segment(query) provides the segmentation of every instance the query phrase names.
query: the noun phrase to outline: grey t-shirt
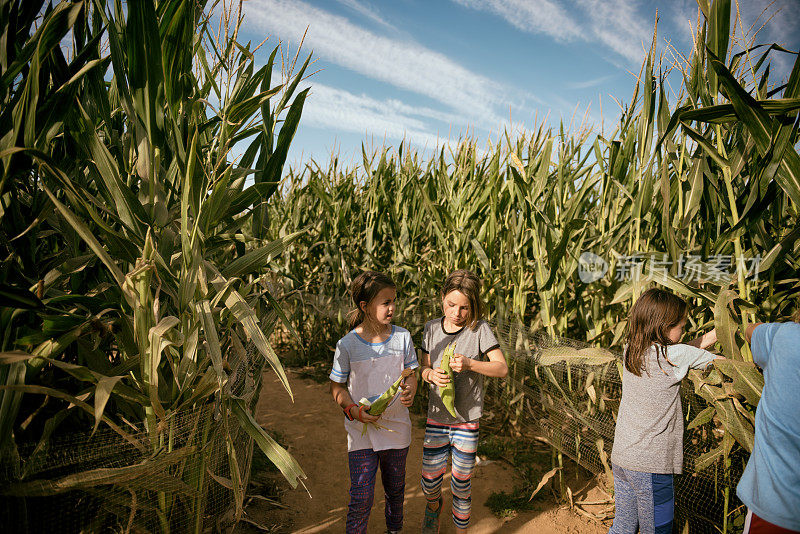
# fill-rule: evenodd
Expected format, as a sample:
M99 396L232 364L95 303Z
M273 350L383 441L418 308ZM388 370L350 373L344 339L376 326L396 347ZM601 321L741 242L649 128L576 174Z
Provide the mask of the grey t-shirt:
M655 346L651 346L645 354L642 375L638 377L623 366L622 385L622 397L616 423L611 459L614 464L633 471L662 474L681 474L683 461L683 420L680 396L680 383L690 368L705 368L716 356L705 350L684 344L675 344L666 347L666 360L657 357Z
M455 332L446 332L443 326L443 318L438 318L427 322L424 328L421 350L429 355L432 368L439 368L445 348L455 341L455 353L462 354L471 359L482 360L488 352L499 347L497 340L487 322L482 320L477 323L474 329L465 326ZM458 417L454 418L443 404L438 387L430 383L428 418L443 424L450 424L474 421L481 417L483 404L483 375L470 371L454 372L455 394L455 409Z

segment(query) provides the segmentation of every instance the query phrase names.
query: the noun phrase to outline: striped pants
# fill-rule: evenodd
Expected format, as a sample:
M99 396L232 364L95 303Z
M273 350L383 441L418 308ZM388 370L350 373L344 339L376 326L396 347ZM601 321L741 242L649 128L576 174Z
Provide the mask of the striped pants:
M366 534L371 507L372 508L376 475L379 465L381 470L381 477L385 493L385 517L387 529L393 531L402 529L403 521L403 507L405 483L405 469L408 447L401 449L392 449L377 451L370 449L364 449L348 452L348 458L351 483L346 525L346 534Z
M466 528L469 524L471 508L471 478L475 465L479 426L478 421L448 425L428 419L427 421L423 447L422 488L428 502L433 503L439 501L444 473L446 472L448 456L451 456L451 490L453 499L452 508L453 522L459 528Z

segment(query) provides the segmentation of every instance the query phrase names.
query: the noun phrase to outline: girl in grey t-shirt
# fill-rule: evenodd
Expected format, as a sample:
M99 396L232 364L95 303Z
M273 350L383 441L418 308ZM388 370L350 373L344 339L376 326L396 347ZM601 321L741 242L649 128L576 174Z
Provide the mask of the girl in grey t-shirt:
M421 351L421 378L430 385L428 416L423 448L422 485L427 501L422 534L439 532L439 515L442 509L441 485L449 458L452 464L451 478L452 516L457 531L465 532L469 523L471 508L471 476L475 465L479 420L483 405L483 376L503 377L507 375L508 367L497 340L487 322L482 319L482 308L480 296L481 281L470 271L458 270L448 275L440 295L444 316L427 322L425 326ZM450 383L449 375L440 367L444 351L449 346L454 347L454 355L450 361L450 367L454 372L455 395L452 414L442 401L441 390Z
M687 319L687 303L667 291L654 288L645 292L632 307L629 318L622 381L622 397L618 414L611 458L614 480L616 511L610 534L647 534L671 532L674 514L673 474L681 474L683 459L683 419L679 393L680 383L690 368L705 368L717 356L703 349L717 341L714 330L686 344L679 344Z

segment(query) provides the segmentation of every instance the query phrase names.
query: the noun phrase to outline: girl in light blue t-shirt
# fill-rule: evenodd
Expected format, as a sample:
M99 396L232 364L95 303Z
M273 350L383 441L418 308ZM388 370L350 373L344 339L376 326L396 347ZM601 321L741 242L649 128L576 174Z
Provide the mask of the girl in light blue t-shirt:
M411 336L408 330L392 324L396 294L395 284L387 275L367 270L355 278L350 286L355 309L349 318L351 330L337 343L330 378L331 393L343 411L344 426L348 436L348 460L350 475L350 494L345 529L346 534L365 534L367 530L377 472L380 467L385 496L385 515L387 532L393 533L402 530L406 462L411 436L411 424L408 411L417 387L414 372L404 379L401 392L395 396L380 416L370 415L361 399L373 402L380 396L408 369L415 369L418 365Z

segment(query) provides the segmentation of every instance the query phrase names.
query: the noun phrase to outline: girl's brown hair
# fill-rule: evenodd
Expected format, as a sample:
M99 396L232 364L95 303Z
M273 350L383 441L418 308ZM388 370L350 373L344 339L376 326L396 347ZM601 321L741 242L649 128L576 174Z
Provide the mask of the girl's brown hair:
M441 299L454 290L458 290L466 296L470 304L470 314L467 321L470 328L474 329L479 321L483 318L484 309L482 301L480 297L482 285L481 281L473 272L463 269L459 269L451 273L446 279L441 291Z
M651 288L642 294L632 307L629 315L626 334L627 346L625 353L625 367L633 374L641 376L644 366L644 356L651 345L655 345L657 357L666 357L666 347L674 343L669 338L669 330L680 324L687 317L688 307L685 301L671 293L657 288Z
M373 271L365 271L357 276L352 282L350 286L350 290L355 308L348 313L347 317L350 330L361 324L365 319L365 313L361 308L360 303L363 302L369 303L382 290L388 287L396 289L396 285L388 275Z

